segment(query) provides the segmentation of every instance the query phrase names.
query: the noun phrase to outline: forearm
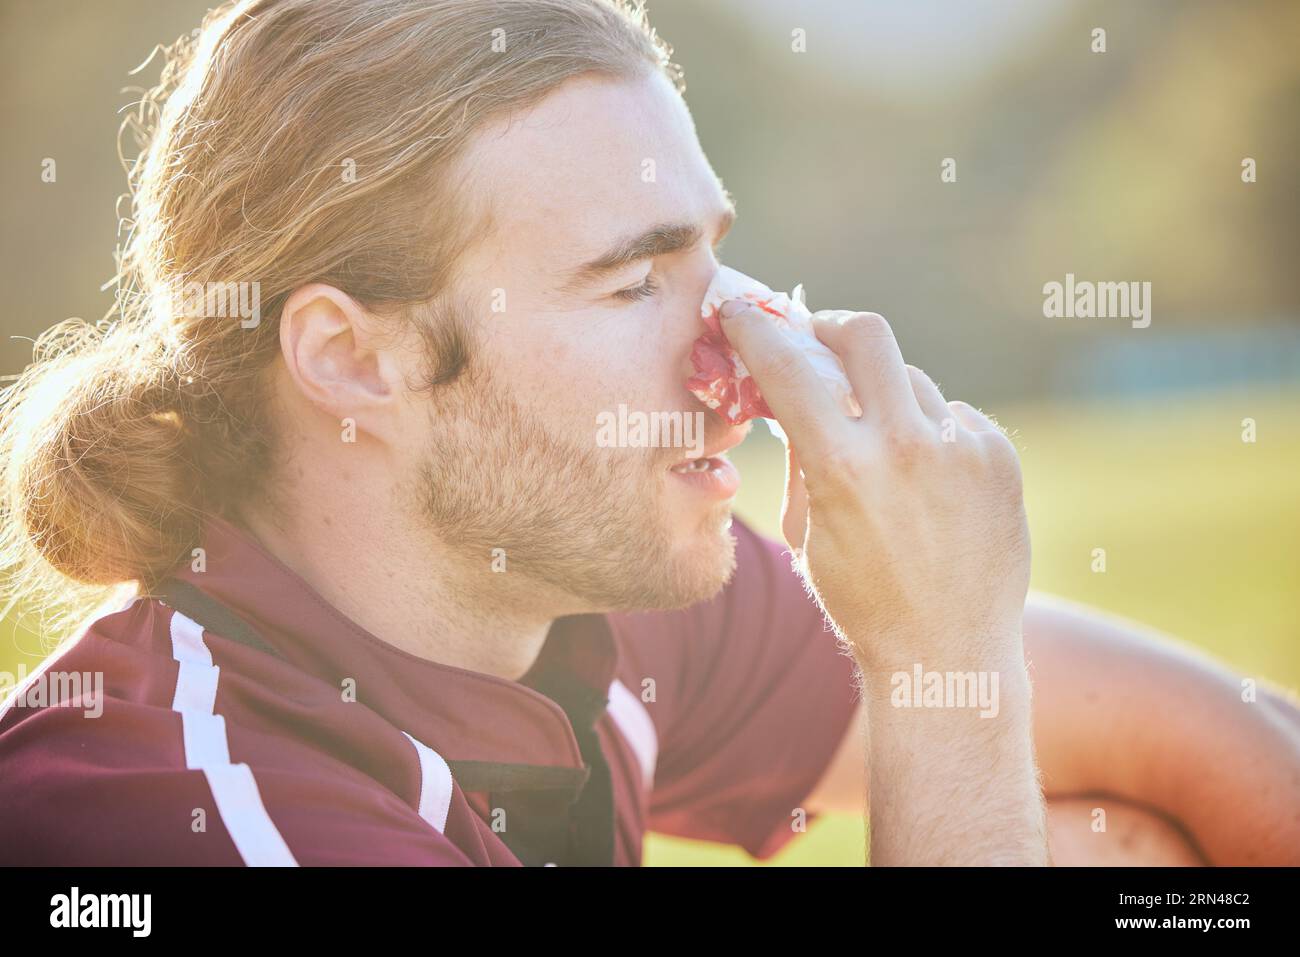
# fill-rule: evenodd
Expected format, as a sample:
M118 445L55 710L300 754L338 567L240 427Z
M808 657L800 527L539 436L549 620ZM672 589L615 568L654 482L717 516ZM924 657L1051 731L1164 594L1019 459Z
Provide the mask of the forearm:
M1035 688L1035 728L1039 760L1048 797L1076 794L1108 794L1149 806L1177 820L1212 864L1300 864L1300 824L1294 817L1300 802L1300 720L1294 705L1261 686L1254 701L1244 700L1241 679L1213 661L1161 636L1139 632L1130 625L1042 596L1035 596L1026 611L1026 647Z
M891 694L890 671L863 669L868 746L870 862L874 865L1042 865L1048 863L1045 816L1033 754L1029 682L1022 663L998 669L997 715L983 718L977 708L947 707L901 707Z

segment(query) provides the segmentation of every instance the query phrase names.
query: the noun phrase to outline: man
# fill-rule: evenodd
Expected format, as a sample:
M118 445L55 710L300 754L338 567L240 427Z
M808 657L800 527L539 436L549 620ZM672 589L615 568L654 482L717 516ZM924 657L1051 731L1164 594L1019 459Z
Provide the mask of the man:
M1244 703L1236 677L1179 649L1061 605L1026 599L1029 552L1015 451L991 421L903 363L886 321L869 313L819 316L817 335L841 357L866 415L849 421L760 315L729 310L723 326L791 440L784 531L798 563L730 518L735 473L722 455L746 434L709 416L702 456L671 448L602 448L594 424L608 410L701 411L684 387L702 299L735 211L701 150L666 55L636 13L602 0L265 0L220 9L163 75L158 122L133 180L136 226L125 254L120 320L108 331L59 330L6 401L3 425L6 554L26 595L140 582L140 593L54 656L45 673L103 675L103 709L91 720L85 692L32 698L38 673L0 715L0 852L7 863L636 864L646 828L739 844L762 858L786 844L809 813L868 809L873 863L1297 863L1300 719L1279 696ZM902 706L895 677L917 671L976 676L998 691L989 708ZM264 312L239 319L166 293L196 283L201 289L256 282Z

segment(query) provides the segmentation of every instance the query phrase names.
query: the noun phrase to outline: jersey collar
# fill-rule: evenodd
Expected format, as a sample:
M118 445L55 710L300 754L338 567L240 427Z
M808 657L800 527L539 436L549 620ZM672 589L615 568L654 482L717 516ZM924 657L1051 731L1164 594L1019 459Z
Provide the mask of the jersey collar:
M195 570L197 562L174 574L220 602L255 629L276 654L295 667L345 691L354 690L356 701L433 748L446 760L465 764L541 766L581 769L584 765L573 724L594 722L604 708L618 664L618 643L604 615L574 615L555 620L534 666L518 682L417 657L377 638L335 609L304 580L268 552L249 532L215 516L204 525L202 570Z

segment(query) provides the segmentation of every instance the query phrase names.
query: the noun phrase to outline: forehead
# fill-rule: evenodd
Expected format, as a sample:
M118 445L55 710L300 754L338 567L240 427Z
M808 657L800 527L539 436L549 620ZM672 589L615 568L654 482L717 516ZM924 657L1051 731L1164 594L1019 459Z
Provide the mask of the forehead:
M698 221L703 227L727 205L726 194L701 150L690 114L668 78L655 70L642 79L625 81L589 74L569 80L530 110L488 126L476 136L465 157L472 184L492 211L492 248L500 256L527 260L541 267L571 267L576 260L603 252L613 237L663 221Z

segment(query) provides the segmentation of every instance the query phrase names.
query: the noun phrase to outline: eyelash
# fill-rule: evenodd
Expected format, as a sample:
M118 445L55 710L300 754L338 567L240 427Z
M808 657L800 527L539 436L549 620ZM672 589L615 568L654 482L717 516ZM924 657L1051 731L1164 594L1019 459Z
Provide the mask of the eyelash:
M617 291L613 294L618 298L628 301L638 301L650 298L657 292L659 287L652 274L649 274L640 285Z
M617 291L612 295L626 301L639 301L651 298L660 290L658 284L651 272L640 285ZM725 239L714 244L713 249L715 256L720 250L725 240Z

